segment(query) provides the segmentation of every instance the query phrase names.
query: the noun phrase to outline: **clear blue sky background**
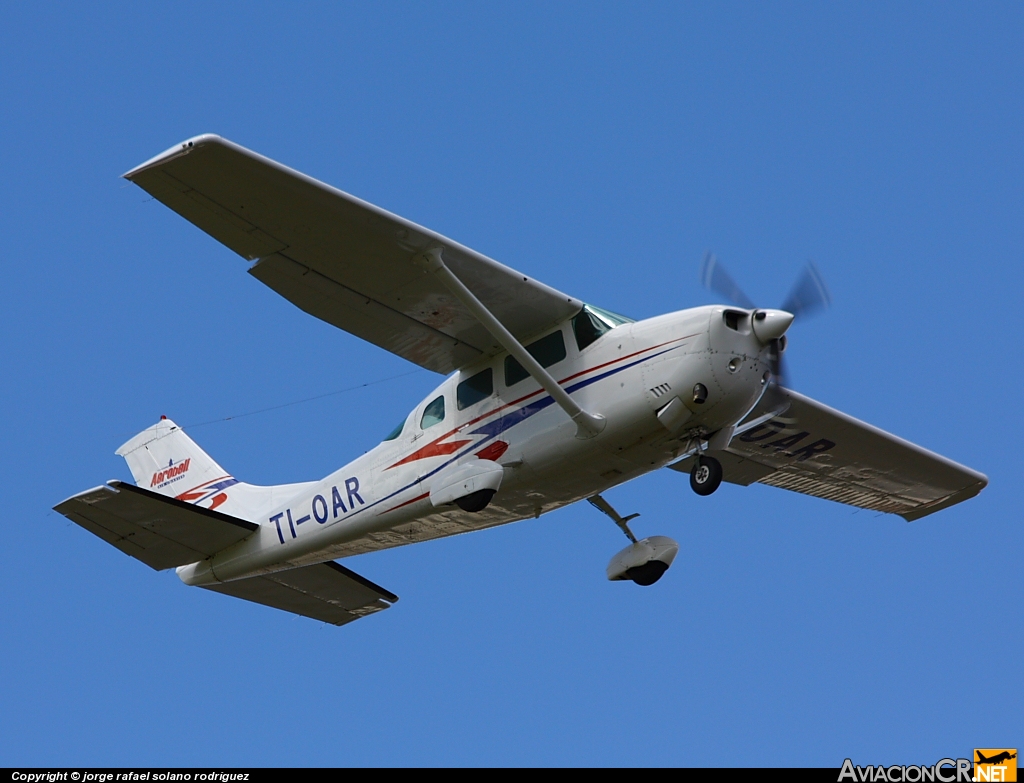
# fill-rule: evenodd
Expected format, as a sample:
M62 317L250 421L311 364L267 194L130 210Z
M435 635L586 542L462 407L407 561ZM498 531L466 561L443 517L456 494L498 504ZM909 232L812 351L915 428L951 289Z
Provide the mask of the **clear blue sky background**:
M5 4L0 14L0 369L0 471L5 509L0 564L0 764L334 765L411 764L811 765L929 763L979 747L1021 746L1022 537L1020 520L1024 165L1024 8L1019 4L488 4L176 4ZM777 306L807 258L817 260L836 301L829 313L792 329L789 358L794 388L988 474L992 485L976 499L913 524L762 486L725 486L710 499L693 496L685 476L664 470L607 493L621 512L640 512L637 533L672 535L683 546L674 568L653 588L604 581L606 560L626 543L616 528L585 504L504 528L356 558L345 563L403 597L393 610L340 629L183 586L173 573L155 573L49 510L59 500L110 478L130 478L114 448L166 413L239 478L263 484L319 478L375 444L439 379L424 371L333 397L221 423L192 426L406 373L416 368L302 313L248 276L240 259L118 175L182 139L213 131L458 240L584 300L640 318L714 300L696 281L701 254L713 248L755 300Z

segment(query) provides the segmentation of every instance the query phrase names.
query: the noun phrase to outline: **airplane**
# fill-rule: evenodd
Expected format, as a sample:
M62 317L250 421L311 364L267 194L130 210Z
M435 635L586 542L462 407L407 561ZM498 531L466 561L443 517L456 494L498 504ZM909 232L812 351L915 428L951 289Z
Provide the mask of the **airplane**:
M981 764L990 764L997 765L1005 761L1015 759L1017 754L1007 751L1003 751L990 758L986 758L981 752L976 750L976 763Z
M114 480L75 495L54 507L72 521L155 570L174 568L182 582L339 626L388 608L399 598L335 560L536 517L586 498L620 527L631 543L610 560L606 578L648 586L658 581L673 562L680 545L664 535L639 539L600 493L662 467L688 474L695 494L708 497L724 481L743 486L759 483L915 520L976 496L988 483L985 476L784 387L781 368L787 330L796 316L828 301L820 276L810 267L787 304L778 310L754 307L712 256L705 260L705 282L737 303L690 308L638 321L583 302L439 234L209 133L184 141L122 175L245 259L251 275L311 315L445 377L377 446L319 481L271 486L243 483L210 457L174 422L165 416L118 448L136 483Z

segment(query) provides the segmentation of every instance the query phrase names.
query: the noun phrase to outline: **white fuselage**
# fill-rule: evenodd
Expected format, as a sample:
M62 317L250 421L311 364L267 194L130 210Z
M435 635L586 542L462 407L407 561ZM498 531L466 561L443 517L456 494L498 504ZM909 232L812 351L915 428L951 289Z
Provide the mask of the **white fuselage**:
M608 424L596 437L581 439L576 426L531 376L506 385L506 354L498 355L448 377L409 414L398 437L384 442L320 481L306 485L285 503L255 520L261 527L249 537L208 560L179 569L180 577L189 584L207 584L263 574L383 548L461 533L533 517L600 492L672 462L695 439L739 422L755 405L764 391L768 361L765 347L752 332L749 314L736 308L707 305L615 327L580 351L570 320L538 337L562 331L566 357L546 368L584 410L604 416ZM490 459L503 467L500 489L484 510L470 514L451 504L435 508L430 497L433 482L455 467L477 459ZM494 391L460 410L456 397L457 385L491 367ZM684 407L671 428L656 414L678 397ZM699 404L693 400L695 383L707 388L707 399Z

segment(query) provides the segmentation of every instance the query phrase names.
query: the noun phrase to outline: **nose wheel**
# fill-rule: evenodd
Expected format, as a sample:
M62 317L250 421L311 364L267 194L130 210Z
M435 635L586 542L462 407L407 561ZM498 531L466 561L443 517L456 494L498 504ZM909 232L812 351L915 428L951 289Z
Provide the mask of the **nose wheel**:
M698 453L691 471L690 478L690 486L697 495L708 496L715 492L721 484L723 477L723 470L720 462L715 458Z
M611 581L631 581L642 586L650 586L659 580L672 563L679 549L678 543L671 539L663 536L652 536L638 541L628 525L628 521L640 515L632 514L622 518L605 499L598 494L587 499L593 506L613 520L631 542L631 545L614 556L606 569L607 578Z

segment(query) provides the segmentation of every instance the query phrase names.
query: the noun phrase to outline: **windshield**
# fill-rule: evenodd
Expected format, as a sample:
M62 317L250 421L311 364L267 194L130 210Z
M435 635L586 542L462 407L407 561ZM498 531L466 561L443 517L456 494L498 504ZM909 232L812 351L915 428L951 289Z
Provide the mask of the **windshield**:
M602 335L620 325L635 322L631 319L587 304L572 320L572 325L578 348L581 351L596 341Z

